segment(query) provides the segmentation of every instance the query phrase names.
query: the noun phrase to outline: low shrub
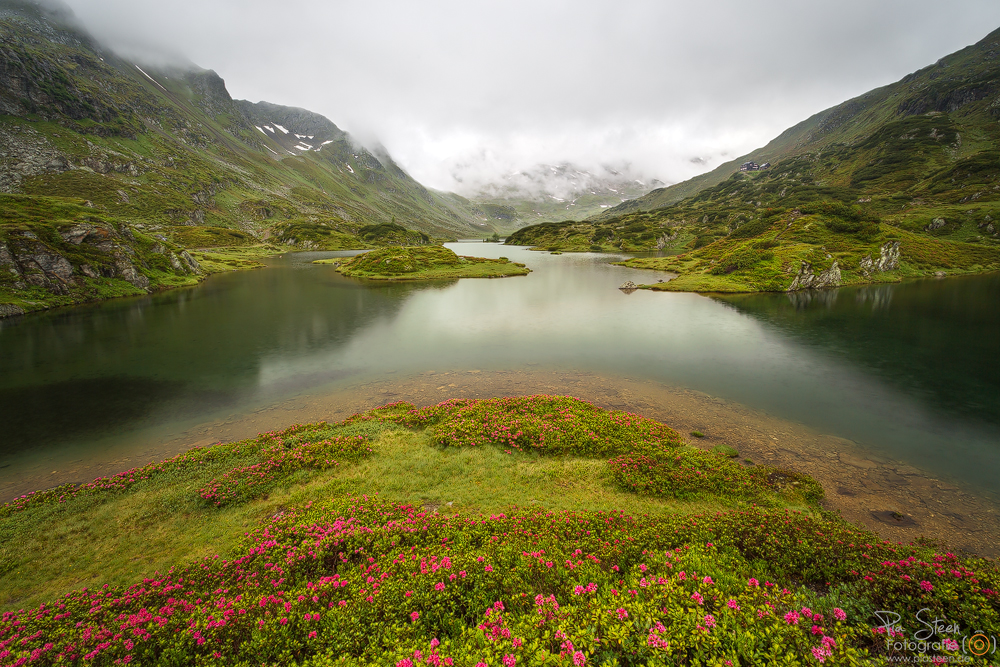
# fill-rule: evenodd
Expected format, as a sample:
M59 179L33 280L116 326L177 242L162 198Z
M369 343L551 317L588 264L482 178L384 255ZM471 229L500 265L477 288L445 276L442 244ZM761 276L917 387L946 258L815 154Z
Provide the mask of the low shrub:
M665 452L682 445L679 433L661 423L632 413L603 409L583 400L561 396L535 395L475 400L450 400L437 405L419 409L407 403L392 404L363 415L360 419L384 419L410 427L426 427L436 443L445 446L472 446L492 444L506 449L583 456L604 456L632 452Z
M857 665L886 659L885 639L872 629L871 608L913 612L928 607L963 628L1000 628L997 568L992 563L964 561L926 548L883 544L870 533L835 522L782 511L753 510L707 516L632 517L618 512L518 512L496 515L428 515L411 506L347 497L323 505L289 510L247 535L231 558L212 557L141 581L130 587L77 591L35 609L5 613L0 621L0 663L119 665L368 664L453 666L539 664ZM946 646L942 655L961 656L958 642Z

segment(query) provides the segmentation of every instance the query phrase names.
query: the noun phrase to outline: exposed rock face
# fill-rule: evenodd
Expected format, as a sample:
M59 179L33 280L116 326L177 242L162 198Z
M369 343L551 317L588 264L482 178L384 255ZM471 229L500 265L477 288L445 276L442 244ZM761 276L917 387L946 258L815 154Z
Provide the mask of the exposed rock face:
M835 260L831 267L826 270L816 274L813 271L812 265L808 262L803 261L798 272L793 281L787 290L790 292L803 289L819 289L839 286L841 283L841 272L838 264Z
M945 226L946 222L944 218L934 218L924 229L927 231L933 231L941 228Z
M182 250L179 255L174 253L169 254L170 264L175 271L187 273L201 273L201 268L199 263L189 254L187 250Z
M201 273L201 268L199 263L191 256L187 250L182 250L180 254L181 259L192 273Z
M662 250L666 245L668 243L676 239L678 235L676 231L669 235L665 233L657 239L656 244L658 250Z
M618 289L625 290L632 290L637 289L637 285L631 281L627 281L621 285Z
M124 254L116 254L114 258L114 277L122 279L140 289L148 290L149 286L149 279L138 270Z
M873 273L894 270L898 268L900 253L900 243L897 241L888 241L880 247L880 254L879 258L875 260L869 255L862 258L859 262L859 269L863 275L868 276Z
M21 307L13 304L0 304L0 318L10 317L18 315L22 315L26 312Z

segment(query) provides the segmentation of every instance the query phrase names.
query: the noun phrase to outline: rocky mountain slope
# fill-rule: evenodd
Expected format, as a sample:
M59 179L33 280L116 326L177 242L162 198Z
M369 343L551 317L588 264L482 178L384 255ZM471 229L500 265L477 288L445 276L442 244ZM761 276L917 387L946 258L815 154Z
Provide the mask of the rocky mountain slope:
M629 201L583 222L542 225L519 230L507 242L564 250L659 250L665 257L629 261L629 265L677 271L682 277L659 287L711 291L786 290L861 282L893 281L908 276L988 271L1000 266L1000 30L977 43L899 81L823 112L788 130L761 149L695 179ZM771 163L765 170L738 171L741 162Z
M585 218L646 194L652 189L663 185L661 181L647 178L626 167L603 166L594 171L566 162L555 165L540 164L530 169L517 171L506 175L498 182L484 185L470 198L474 205L473 213L483 221L512 230L527 224Z
M82 297L85 282L118 278L114 253L87 265L105 267L92 279L58 239L65 230L82 223L97 225L113 236L140 276L134 289L157 289L191 274L182 266L169 278L156 275L157 268L186 246L249 245L268 241L298 248L368 247L384 242L425 242L432 237L483 236L495 228L473 216L466 199L426 189L404 172L383 149L367 150L325 117L302 109L233 100L216 72L194 68L154 68L124 60L107 50L76 25L70 13L24 0L0 0L0 206L5 211L0 222L0 302L15 310L53 305L43 293L25 297L26 284L72 301ZM44 256L63 257L68 263L54 273ZM153 263L145 253L152 248L165 249ZM24 277L40 273L36 286Z

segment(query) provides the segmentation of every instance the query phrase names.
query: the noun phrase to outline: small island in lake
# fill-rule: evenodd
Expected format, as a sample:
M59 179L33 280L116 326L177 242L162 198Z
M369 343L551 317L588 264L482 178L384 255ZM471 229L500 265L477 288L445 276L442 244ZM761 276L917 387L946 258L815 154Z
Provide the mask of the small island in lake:
M391 247L378 249L349 258L336 258L317 260L316 264L336 264L338 272L346 276L380 280L428 280L462 278L489 278L525 275L531 272L523 263L512 262L504 257L495 259L459 256L451 250L442 246L417 246L413 247Z

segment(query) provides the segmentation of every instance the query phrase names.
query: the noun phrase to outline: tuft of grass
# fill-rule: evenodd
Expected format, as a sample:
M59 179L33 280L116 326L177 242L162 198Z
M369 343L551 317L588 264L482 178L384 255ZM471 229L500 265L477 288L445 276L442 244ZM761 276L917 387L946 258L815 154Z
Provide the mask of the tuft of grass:
M738 450L732 446L721 443L713 447L713 451L729 458L737 458L739 454Z

